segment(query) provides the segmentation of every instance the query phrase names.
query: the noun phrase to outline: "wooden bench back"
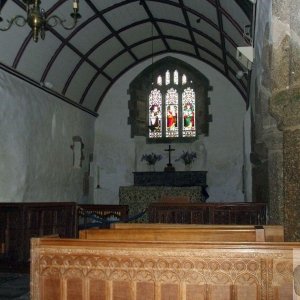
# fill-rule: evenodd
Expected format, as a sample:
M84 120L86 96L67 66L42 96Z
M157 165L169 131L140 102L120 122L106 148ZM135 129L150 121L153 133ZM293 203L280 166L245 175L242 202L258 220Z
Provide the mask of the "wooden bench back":
M112 223L110 226L111 229L126 229L124 230L131 229L165 229L163 230L172 229L219 229L217 230L224 229L233 229L231 230L240 229L255 229L259 228L258 226L250 225L213 225L191 224L178 224L156 223ZM283 226L279 225L264 225L260 227L264 228L264 238L266 242L284 242L284 230Z
M170 228L166 229L158 228L153 229L149 228L143 229L136 229L132 228L127 230L117 229L112 230L108 229L95 229L83 230L79 232L79 238L82 239L96 240L131 241L179 241L202 242L261 242L265 241L264 228L255 229L257 228Z
M87 300L98 299L143 299L152 300L179 299L193 300L197 299L218 300L229 300L233 299L252 300L296 299L293 295L293 254L296 250L300 252L300 243L201 243L173 241L165 242L113 241L45 238L41 239L32 239L31 280L31 300L39 300L58 299L63 300L74 299L83 299Z

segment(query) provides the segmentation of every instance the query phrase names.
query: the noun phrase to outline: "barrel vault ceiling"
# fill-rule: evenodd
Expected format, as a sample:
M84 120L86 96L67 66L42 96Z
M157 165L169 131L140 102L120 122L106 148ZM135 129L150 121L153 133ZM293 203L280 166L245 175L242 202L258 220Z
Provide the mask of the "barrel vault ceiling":
M245 36L245 28L252 28L254 7L251 1L244 0L79 0L79 11L82 17L74 30L68 31L59 26L47 29L45 39L35 43L32 39L32 34L28 25L21 27L13 25L9 31L0 31L0 67L42 88L68 102L96 116L103 99L114 82L130 69L145 60L161 54L179 53L198 59L208 64L224 75L238 90L247 103L248 80L246 76L240 80L236 78L237 71L245 69L236 59L236 47L241 46L248 46L249 42ZM41 6L48 16L55 14L69 21L72 8L72 0L41 0ZM6 20L18 14L26 16L26 10L23 0L1 0L1 14L2 20L0 27L6 27Z

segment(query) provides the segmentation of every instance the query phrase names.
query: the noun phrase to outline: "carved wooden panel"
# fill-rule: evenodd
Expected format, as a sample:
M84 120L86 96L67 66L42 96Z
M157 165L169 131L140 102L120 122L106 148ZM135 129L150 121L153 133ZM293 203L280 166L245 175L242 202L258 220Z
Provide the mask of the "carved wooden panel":
M50 203L45 202L41 203L0 203L0 263L17 269L20 264L28 264L30 253L30 238L56 234L62 237L75 237L77 234L77 225L79 224L82 228L86 228L89 222L88 214L93 214L104 219L111 217L119 217L122 221L128 217L128 206L124 205L78 205L74 202L58 202Z
M199 203L197 204L193 203L189 204L183 203L160 203L150 203L148 211L149 217L149 222L154 223L174 223L197 224L234 224L257 225L262 225L266 224L266 203Z
M76 213L77 207L75 202L62 202L48 203L44 202L42 203L0 203L0 243L3 244L3 253L0 257L1 263L3 262L11 267L16 267L20 264L28 264L30 253L30 238L39 236L56 234L62 237L75 237L77 228L76 227L77 222L76 217Z
M45 239L46 240L34 239L32 244L31 295L33 300L58 299L124 299L128 300L153 299L157 300L174 299L192 300L196 299L217 300L231 299L244 300L293 299L293 248L300 249L300 244L275 243L271 244L228 244L224 245L216 243L205 244L185 243L133 243L125 242L113 243L92 241Z

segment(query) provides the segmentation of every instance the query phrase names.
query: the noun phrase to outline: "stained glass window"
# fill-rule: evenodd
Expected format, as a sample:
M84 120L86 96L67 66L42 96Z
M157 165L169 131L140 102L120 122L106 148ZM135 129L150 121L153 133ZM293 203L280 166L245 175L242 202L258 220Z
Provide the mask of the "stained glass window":
M164 138L191 138L196 137L196 98L194 89L188 83L188 77L184 74L181 75L178 70L168 70L164 73L166 78L161 74L156 75L155 81L157 86L153 88L149 96L148 107L148 123L149 133L148 137L151 139ZM181 78L181 85L179 82L179 78ZM172 74L172 82L171 78L170 74Z
M160 74L157 78L157 84L160 86L162 86L162 77Z
M185 137L195 137L196 135L195 122L195 93L193 89L189 88L188 88L186 89L185 89L182 95L182 117L183 129L182 136Z
M148 67L139 74L130 84L129 91L130 93L128 122L131 126L131 136L146 136L146 143L188 143L193 142L202 134L209 135L209 123L211 119L209 112L209 99L208 94L211 88L209 84L209 80L200 72L192 66L176 58L170 57L164 57Z
M167 91L165 102L166 116L166 137L177 137L179 136L178 131L178 92L173 88L172 88Z
M149 127L149 138L161 138L162 136L162 96L161 92L157 89L155 89L151 91L149 98Z
M176 69L174 72L174 84L178 85L179 83L178 72Z
M168 69L165 74L165 84L168 85L170 84L170 72Z

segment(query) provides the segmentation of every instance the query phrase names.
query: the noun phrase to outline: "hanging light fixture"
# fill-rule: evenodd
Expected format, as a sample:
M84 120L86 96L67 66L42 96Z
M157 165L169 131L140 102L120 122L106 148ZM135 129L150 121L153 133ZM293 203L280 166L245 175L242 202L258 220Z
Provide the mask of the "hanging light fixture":
M21 15L17 15L9 20L7 20L8 24L6 27L0 27L0 31L6 31L10 29L13 24L18 25L16 26L23 27L27 23L31 28L34 42L37 42L40 34L41 39L45 39L45 33L46 27L54 27L59 24L66 30L71 30L77 25L78 19L82 16L78 13L79 9L79 0L73 0L73 13L71 13L72 20L72 24L69 26L65 25L66 20L62 19L56 15L47 16L45 10L40 8L41 0L23 0L26 6L27 18ZM4 19L0 18L0 22Z

